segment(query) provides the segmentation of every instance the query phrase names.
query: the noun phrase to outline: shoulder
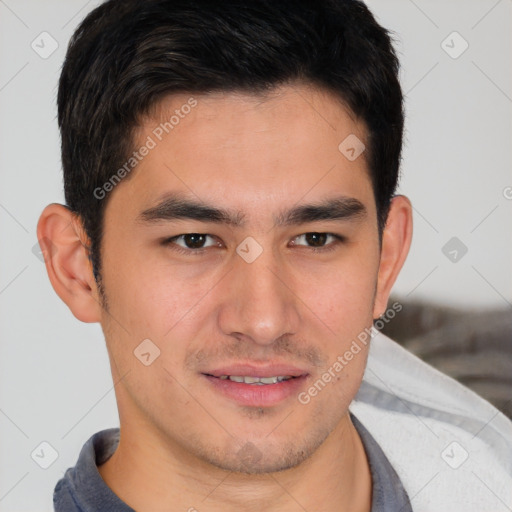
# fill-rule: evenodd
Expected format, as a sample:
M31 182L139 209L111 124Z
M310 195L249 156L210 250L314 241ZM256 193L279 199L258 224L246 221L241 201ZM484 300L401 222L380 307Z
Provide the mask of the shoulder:
M119 441L120 428L111 428L96 433L89 438L81 449L77 462L74 467L68 468L63 478L58 481L54 490L53 499L55 512L78 512L92 510L102 510L131 511L132 509L122 502L106 485L98 471L97 464L101 464L109 458L115 450Z
M510 489L512 485L512 422L488 402L454 380L425 363L390 339L380 333L372 339L368 362L361 388L350 408L381 446L408 491L414 510L461 511L499 510L504 504L511 505Z
M80 512L82 510L77 502L73 498L73 494L69 484L69 475L70 469L68 469L66 475L58 481L55 487L53 497L53 503L55 512Z

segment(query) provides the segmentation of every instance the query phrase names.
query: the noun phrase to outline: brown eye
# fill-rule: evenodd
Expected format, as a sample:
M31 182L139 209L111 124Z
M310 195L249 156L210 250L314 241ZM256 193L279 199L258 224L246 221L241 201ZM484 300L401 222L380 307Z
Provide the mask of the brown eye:
M329 233L317 232L309 232L304 234L303 234L296 237L293 242L293 245L304 245L312 247L323 247L337 240L341 240L340 236Z
M186 247L192 249L203 248L204 245L207 238L207 235L195 233L190 234L182 235L184 243Z
M174 247L176 250L193 252L199 252L202 250L213 246L220 247L221 245L212 235L197 233L188 233L169 238L163 241L163 245Z
M310 246L318 247L323 246L324 246L327 240L328 234L326 233L317 233L314 232L310 233L306 233L305 235L305 239Z
M315 252L327 252L334 249L346 239L342 236L331 233L319 232L308 232L294 238L291 243L292 246L299 246L310 249Z

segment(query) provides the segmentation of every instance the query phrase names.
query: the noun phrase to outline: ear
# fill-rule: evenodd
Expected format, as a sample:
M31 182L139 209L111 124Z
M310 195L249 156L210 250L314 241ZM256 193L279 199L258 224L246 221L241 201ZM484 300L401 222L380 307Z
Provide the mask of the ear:
M393 285L404 263L408 253L412 237L412 207L408 198L400 195L393 198L391 204L385 228L383 232L377 287L373 315L374 319L378 318L386 311L388 299Z
M38 238L44 258L49 278L54 289L58 295L67 305L75 317L84 322L99 322L101 314L100 299L89 258L88 246L89 242L78 217L65 206L58 204L51 204L44 209L38 222L37 233Z

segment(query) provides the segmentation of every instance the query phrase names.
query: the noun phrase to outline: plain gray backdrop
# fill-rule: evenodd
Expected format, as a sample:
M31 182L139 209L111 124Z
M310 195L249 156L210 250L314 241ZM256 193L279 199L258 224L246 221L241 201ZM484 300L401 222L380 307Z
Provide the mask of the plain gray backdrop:
M58 78L68 40L78 23L99 2L79 0L0 0L0 166L0 337L0 512L52 511L52 489L68 467L74 465L83 443L96 431L118 425L118 415L101 327L79 323L54 293L36 249L36 224L42 208L50 202L63 202L60 156L55 104ZM381 24L395 32L396 45L402 64L401 79L406 99L406 133L400 191L410 197L414 206L414 236L411 252L393 292L408 300L427 298L437 302L469 308L511 307L512 295L511 65L511 0L373 0L368 3Z

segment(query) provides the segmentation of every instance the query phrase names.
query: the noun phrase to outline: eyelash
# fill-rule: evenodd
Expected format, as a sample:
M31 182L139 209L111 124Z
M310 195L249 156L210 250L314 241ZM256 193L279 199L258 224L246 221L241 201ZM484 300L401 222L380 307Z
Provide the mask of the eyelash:
M179 235L166 239L162 241L162 245L171 247L175 251L181 254L190 255L200 255L207 251L210 247L196 249L188 248L184 248L174 243L178 239L187 235L195 234L196 235L213 237L210 235L202 233L184 233L186 234Z
M201 255L211 247L194 249L190 248L184 248L174 243L178 239L187 235L193 234L212 237L212 235L201 233L186 233L184 234L175 236L162 241L162 245L172 247L173 250L181 254L192 255ZM309 232L296 236L295 238L309 234L319 234L331 236L336 240L322 247L306 246L299 245L298 247L303 247L309 249L315 253L327 253L336 249L338 245L346 241L345 237L333 233L325 232Z

